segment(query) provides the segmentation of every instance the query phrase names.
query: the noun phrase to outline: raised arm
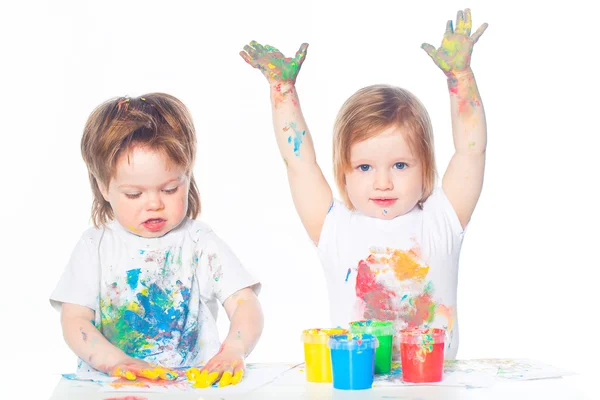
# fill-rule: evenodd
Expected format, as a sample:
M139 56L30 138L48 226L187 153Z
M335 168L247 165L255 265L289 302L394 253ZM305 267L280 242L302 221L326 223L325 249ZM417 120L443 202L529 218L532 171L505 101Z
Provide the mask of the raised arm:
M473 47L488 25L483 23L473 35L470 34L472 26L470 9L466 9L464 13L460 10L457 16L456 29L453 29L452 20L448 21L442 44L437 50L432 45L424 43L422 47L438 66L447 76L451 105L452 128L455 150L454 154L443 177L442 187L449 199L464 229L471 217L480 195L484 177L487 130L483 105L470 64Z
M257 42L251 41L240 54L247 63L260 70L269 82L272 107L273 122L277 143L282 157L287 168L288 178L294 203L303 224L313 242L317 244L326 215L332 202L332 191L317 163L312 139L303 116L295 85L297 75L306 56L308 44L302 44L294 58L287 58L277 49L268 45L263 46Z

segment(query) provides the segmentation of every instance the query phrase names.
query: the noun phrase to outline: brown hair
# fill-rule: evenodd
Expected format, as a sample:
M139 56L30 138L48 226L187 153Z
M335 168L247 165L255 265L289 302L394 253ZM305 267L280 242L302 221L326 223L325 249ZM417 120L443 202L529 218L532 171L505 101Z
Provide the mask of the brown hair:
M93 195L92 220L96 227L103 225L114 218L112 207L104 198L100 190L99 182L108 188L110 180L114 175L117 159L125 152L130 152L136 146L143 146L163 154L176 164L185 168L189 174L190 179L187 216L193 219L197 217L201 208L198 190L193 174L196 151L196 135L191 116L184 104L173 96L162 93L151 93L135 98L122 97L111 99L98 106L91 114L86 123L81 143L81 152L87 167Z
M417 204L421 209L425 200L431 195L435 182L436 172L432 128L428 114L424 106L413 94L406 90L398 87L387 85L372 85L359 90L346 100L338 114L334 126L333 149L334 175L338 189L347 207L355 209L347 195L345 174L351 170L350 157L351 146L355 143L363 141L376 136L382 131L394 125L404 129L408 134L406 139L412 151L421 161L423 169L423 195Z

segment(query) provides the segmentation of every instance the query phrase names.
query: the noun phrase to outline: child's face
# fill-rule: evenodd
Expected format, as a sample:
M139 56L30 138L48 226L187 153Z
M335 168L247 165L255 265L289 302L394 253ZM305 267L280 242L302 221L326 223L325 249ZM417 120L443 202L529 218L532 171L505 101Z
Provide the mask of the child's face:
M110 182L107 191L105 186L99 185L104 197L109 202L114 212L116 220L126 229L135 234L144 237L159 237L167 233L178 225L186 215L188 203L189 180L185 169L173 163L165 156L152 150L137 146L129 154L129 161L126 153L122 154L117 161L115 175Z
M384 219L391 219L404 214L413 209L422 196L423 187L422 168L420 160L414 155L405 139L402 129L395 125L384 130L376 136L361 142L352 145L350 156L352 170L345 175L347 191L350 200L356 209L368 216Z

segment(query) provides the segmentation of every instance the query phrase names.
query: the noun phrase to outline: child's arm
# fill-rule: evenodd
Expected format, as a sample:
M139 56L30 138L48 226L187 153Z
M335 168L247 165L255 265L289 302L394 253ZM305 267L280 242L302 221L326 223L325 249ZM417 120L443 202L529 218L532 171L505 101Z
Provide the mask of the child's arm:
M71 349L80 359L85 360L87 364L98 370L114 376L119 376L131 380L141 377L152 379L175 379L177 374L166 369L157 367L138 359L127 356L124 352L109 342L96 328L92 322L94 318L94 311L84 306L63 302L61 310L61 323L65 340Z
M463 228L468 224L481 192L484 174L487 130L484 109L470 65L470 60L473 47L488 26L484 23L474 34L470 35L472 25L470 9L466 9L464 14L460 10L457 17L456 30L452 26L452 21L448 21L442 44L437 51L431 44L423 44L422 47L447 76L450 95L453 138L455 147L455 152L444 175L442 185L444 191L451 203L458 217Z
M209 387L220 377L219 386L235 385L242 379L244 372L244 359L254 348L262 333L263 327L263 313L258 299L252 288L245 288L236 292L225 300L224 307L231 322L228 335L224 341L219 352L205 365L198 380L198 386L203 387Z
M295 80L305 58L308 44L303 44L294 58L287 58L275 48L267 45L263 46L253 41L250 46L246 45L240 54L247 63L260 70L268 80L270 86L273 120L277 143L287 169L289 182L294 204L304 226L313 242L318 243L324 221L333 199L331 189L317 163L312 139L303 116L295 86Z

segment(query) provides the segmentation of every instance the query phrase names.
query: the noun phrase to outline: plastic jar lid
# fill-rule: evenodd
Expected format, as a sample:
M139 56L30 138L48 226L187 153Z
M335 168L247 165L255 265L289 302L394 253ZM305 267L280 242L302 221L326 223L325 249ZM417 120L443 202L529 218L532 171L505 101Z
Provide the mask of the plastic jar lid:
M334 328L320 329L316 328L314 329L308 329L303 331L302 336L302 342L310 344L327 344L330 335L347 334L348 330L341 328Z
M385 336L394 335L395 331L392 321L364 320L362 321L355 321L350 323L350 332L353 333L371 334L377 336Z
M425 343L436 344L445 342L445 330L438 328L411 328L400 331L400 342L408 344L416 344L420 345Z
M371 334L355 334L347 333L349 334L332 335L329 339L328 345L331 350L364 350L377 348L379 344L377 337Z

